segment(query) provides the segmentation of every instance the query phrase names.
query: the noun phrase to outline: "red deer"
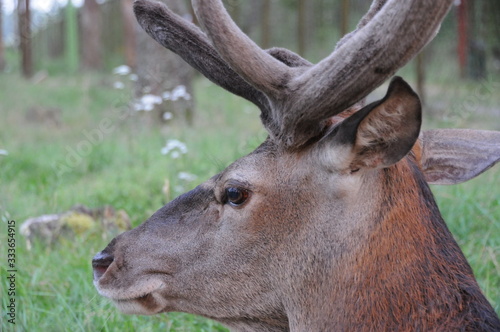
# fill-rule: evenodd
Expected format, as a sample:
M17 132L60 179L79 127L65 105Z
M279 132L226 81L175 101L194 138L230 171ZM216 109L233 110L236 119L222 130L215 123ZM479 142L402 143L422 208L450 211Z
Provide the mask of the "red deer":
M216 320L238 331L500 331L500 320L480 289L469 265L442 218L429 187L429 183L452 184L465 181L485 171L500 160L500 132L468 130L443 130L421 131L421 105L418 97L400 77L393 78L384 99L365 106L359 105L365 96L389 78L421 50L435 35L453 0L375 0L355 31L342 39L329 57L314 65L286 49L262 50L235 25L219 0L192 0L196 14L205 32L174 14L163 4L146 0L137 0L133 6L140 25L157 41L183 58L212 81L229 91L251 101L260 108L262 122L270 135L262 145L201 185L164 206L140 226L117 237L93 259L94 283L99 293L113 301L123 313L148 315L174 311L193 313Z

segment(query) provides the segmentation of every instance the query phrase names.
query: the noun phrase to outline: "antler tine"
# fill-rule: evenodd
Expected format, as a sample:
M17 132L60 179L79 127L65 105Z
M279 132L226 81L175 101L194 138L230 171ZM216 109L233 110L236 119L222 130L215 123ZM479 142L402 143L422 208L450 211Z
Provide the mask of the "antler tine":
M434 37L441 21L448 11L453 0L436 1L432 0L387 0L381 0L375 2L370 11L365 17L367 22L363 25L328 57L301 75L290 82L290 89L295 92L299 99L290 101L293 111L283 117L281 127L284 137L289 145L300 146L323 129L315 125L345 109L366 96L411 59Z
M232 69L236 72L254 87L273 99L279 99L283 92L283 86L289 81L291 68L264 51L242 32L232 20L223 5L221 0L192 0L193 7L200 22L215 48Z

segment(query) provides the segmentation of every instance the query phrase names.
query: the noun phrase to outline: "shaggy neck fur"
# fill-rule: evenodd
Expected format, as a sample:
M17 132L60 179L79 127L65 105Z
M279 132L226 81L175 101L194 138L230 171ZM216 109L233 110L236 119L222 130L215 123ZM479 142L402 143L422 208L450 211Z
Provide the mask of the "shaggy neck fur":
M499 331L500 323L491 306L481 292L470 267L442 218L429 188L417 166L411 158L406 158L398 164L381 172L384 184L381 190L379 219L375 221L366 243L362 245L357 255L348 265L349 273L344 273L341 281L344 305L338 328L342 330L362 331L417 330L421 331L442 330Z

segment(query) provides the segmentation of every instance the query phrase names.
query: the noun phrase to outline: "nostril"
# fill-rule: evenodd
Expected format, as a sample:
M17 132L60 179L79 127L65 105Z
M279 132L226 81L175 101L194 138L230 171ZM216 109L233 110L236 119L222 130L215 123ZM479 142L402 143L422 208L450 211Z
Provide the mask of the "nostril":
M101 252L94 256L94 257L92 261L92 265L94 274L94 280L97 280L101 278L107 270L108 268L114 260L113 256L109 254L104 252Z

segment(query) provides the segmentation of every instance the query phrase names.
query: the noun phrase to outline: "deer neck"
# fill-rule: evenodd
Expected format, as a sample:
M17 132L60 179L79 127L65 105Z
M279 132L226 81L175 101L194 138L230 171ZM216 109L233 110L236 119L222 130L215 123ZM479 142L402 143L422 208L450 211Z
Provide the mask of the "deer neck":
M330 308L337 308L335 313L329 313L334 319L339 330L350 330L361 331L366 330L368 325L370 330L410 330L418 326L422 331L431 326L450 326L458 318L450 315L462 316L459 321L465 322L471 311L470 304L478 301L489 306L480 291L470 267L442 218L429 188L416 164L407 158L395 166L381 171L379 175L382 179L378 199L378 211L372 214L376 219L371 221L371 227L359 231L363 239L359 239L359 245L337 269L342 269L332 288L332 299L337 304Z

